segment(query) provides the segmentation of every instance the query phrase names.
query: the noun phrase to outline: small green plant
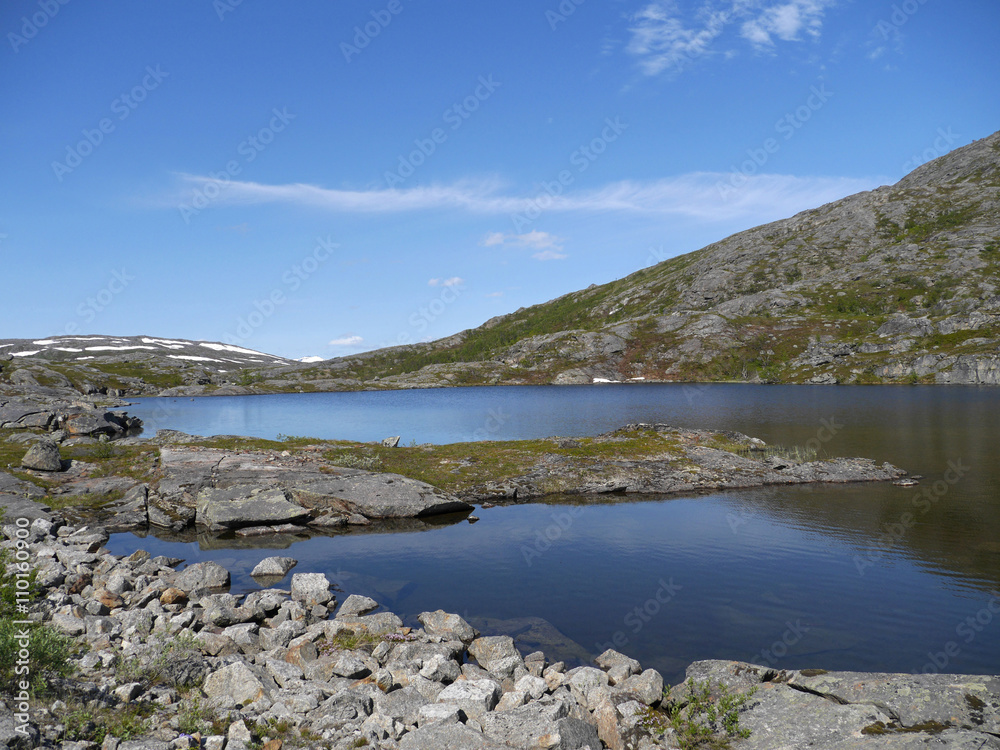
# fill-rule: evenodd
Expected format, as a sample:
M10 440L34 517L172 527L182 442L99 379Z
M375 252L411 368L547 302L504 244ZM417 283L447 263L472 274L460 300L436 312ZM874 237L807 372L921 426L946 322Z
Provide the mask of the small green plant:
M80 704L75 704L59 718L64 728L62 740L66 741L103 743L106 737L114 737L124 742L143 736L149 729L148 717L152 709L145 705L136 705L120 706L113 709L89 709Z
M28 683L28 693L38 695L47 689L49 676L64 676L73 672L69 657L78 649L73 639L44 624L16 625L14 620L21 621L27 619L18 598L18 581L21 580L22 601L32 601L37 594L36 571L32 565L29 571L20 570L20 566L30 564L14 561L11 551L3 547L0 551L0 693L13 695L21 691L23 681ZM28 657L23 659L22 650L27 647ZM23 668L30 664L30 672L26 675ZM4 515L0 511L0 524Z
M748 738L751 730L739 726L739 714L744 704L757 690L756 685L744 693L732 693L720 682L717 686L717 696L713 696L709 681L702 683L690 679L687 683L688 695L680 701L668 706L664 713L649 708L642 720L642 726L655 734L661 734L671 728L682 750L695 750L703 747L712 750L724 750L730 747L731 738Z
M107 460L118 456L119 452L117 447L112 442L108 441L109 442L100 442L93 446L90 453L93 458L100 460Z
M360 455L346 451L333 455L330 459L335 465L347 468L353 468L371 471L377 471L383 468L382 460L380 456L372 454L366 454Z
M181 655L199 652L198 643L192 634L186 632L182 632L168 639L160 638L157 644L158 653L152 661L146 661L139 659L127 659L119 657L116 667L116 675L121 683L138 682L150 686L163 682L163 673L170 661Z

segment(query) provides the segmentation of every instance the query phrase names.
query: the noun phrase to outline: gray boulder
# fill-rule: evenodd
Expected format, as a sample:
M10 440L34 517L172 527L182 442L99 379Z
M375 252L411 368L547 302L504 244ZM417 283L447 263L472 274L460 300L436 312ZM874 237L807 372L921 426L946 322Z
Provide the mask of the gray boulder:
M473 642L480 634L459 615L447 613L442 610L432 612L424 612L418 615L418 619L427 634L431 636L439 636L443 638L458 640L467 646Z
M468 716L479 718L495 708L501 696L501 688L495 681L486 679L477 680L459 680L448 686L438 695L437 702L442 703L453 703L459 706Z
M242 661L238 661L222 668L209 675L201 688L208 697L225 706L242 705L255 701L264 695L264 685L257 677Z
M334 598L330 590L330 582L323 573L297 573L292 576L291 589L292 599L310 605L325 605Z
M342 603L336 615L337 619L366 615L379 608L380 605L374 600L368 597L354 594L352 594Z
M462 724L438 721L403 735L399 743L400 750L427 750L431 748L453 750L510 750L510 746L499 742Z
M582 750L587 747L593 750L601 747L597 731L593 725L569 716L569 708L563 700L549 700L530 704L500 712L492 712L480 718L484 733L510 747L517 748L535 748L542 747L563 750Z
M230 584L230 572L216 563L209 561L205 562L192 564L179 573L174 575L171 582L173 586L189 594L197 591L227 588Z
M297 565L298 561L289 557L282 557L274 556L263 559L255 566L251 572L251 577L283 577L293 568Z
M468 649L470 654L474 657L481 667L502 680L515 680L528 673L523 660L510 636L492 636L478 638L471 643Z
M204 489L198 495L196 507L196 524L200 526L223 526L229 528L289 523L308 520L310 512L295 503L289 501L284 491L278 488L266 489L245 485L238 485L221 489Z
M33 470L49 472L57 472L62 470L62 463L58 446L50 440L38 440L26 453L21 462L22 467Z

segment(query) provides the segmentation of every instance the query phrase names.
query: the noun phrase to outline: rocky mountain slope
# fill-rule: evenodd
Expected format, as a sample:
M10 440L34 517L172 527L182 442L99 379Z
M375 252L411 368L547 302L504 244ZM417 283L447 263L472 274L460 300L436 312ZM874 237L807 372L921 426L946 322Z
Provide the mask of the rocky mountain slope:
M309 382L324 388L361 386L402 387L489 383L588 383L597 380L727 380L830 383L930 382L1000 384L1000 274L1000 136L999 132L924 165L894 185L859 194L733 236L698 251L651 266L622 279L571 294L488 321L479 327L433 343L392 348L324 362L281 374L279 385Z

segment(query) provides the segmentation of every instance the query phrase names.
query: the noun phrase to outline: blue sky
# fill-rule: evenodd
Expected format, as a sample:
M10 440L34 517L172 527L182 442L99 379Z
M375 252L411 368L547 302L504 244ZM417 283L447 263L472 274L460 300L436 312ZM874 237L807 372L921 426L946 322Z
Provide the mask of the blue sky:
M141 334L224 341L287 356L330 356L446 336L500 314L615 278L758 224L898 179L921 162L1000 129L1000 4L985 1L737 0L509 0L503 3L399 0L276 3L259 0L185 0L169 3L8 0L0 10L0 91L7 110L0 124L0 251L5 276L0 337L40 337L64 333Z

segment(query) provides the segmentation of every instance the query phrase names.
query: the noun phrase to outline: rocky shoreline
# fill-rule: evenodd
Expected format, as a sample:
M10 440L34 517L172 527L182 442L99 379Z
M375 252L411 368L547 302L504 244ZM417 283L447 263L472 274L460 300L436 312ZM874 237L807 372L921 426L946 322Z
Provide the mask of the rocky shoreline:
M593 666L568 667L537 652L523 654L509 635L482 636L456 613L422 612L413 628L366 596L349 595L341 601L324 574L294 571L294 559L264 557L253 573L264 588L239 597L228 593L230 572L211 561L181 567L183 561L136 552L124 558L107 552L104 528L66 526L58 516L42 513L32 522L7 515L3 529L9 551L26 550L38 572L39 595L24 618L66 634L81 646L70 676L50 678L52 693L25 706L9 695L0 711L0 746L117 750L336 748L487 750L539 748L641 750L681 747L691 727L712 727L707 715L690 716L671 727L666 711L692 703L687 684L665 690L661 674L612 649L596 657ZM950 675L895 675L785 671L736 662L706 661L693 663L686 673L696 686L710 685L710 697L745 696L736 713L745 737L732 737L735 748L1000 748L1000 678ZM720 719L714 728L720 739L727 735Z

